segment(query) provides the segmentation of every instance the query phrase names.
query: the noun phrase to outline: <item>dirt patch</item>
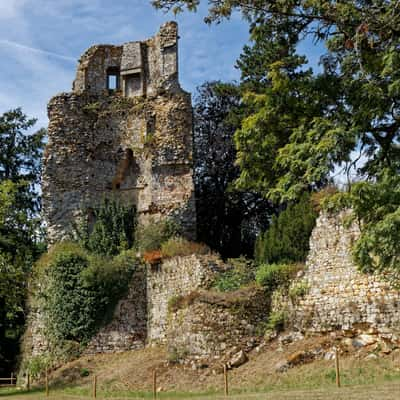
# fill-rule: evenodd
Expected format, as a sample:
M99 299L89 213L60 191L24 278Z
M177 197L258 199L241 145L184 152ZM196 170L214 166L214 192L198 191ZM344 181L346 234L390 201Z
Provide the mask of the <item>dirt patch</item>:
M153 383L153 371L157 369L157 387L160 392L221 392L224 383L221 365L216 362L213 368L195 369L178 364L172 364L167 361L167 353L164 347L157 346L139 350L116 354L89 356L83 357L62 367L51 374L51 384L69 387L73 386L90 387L92 376L96 374L100 392L112 390L117 392L134 391L151 391ZM283 373L276 371L276 366L281 360L286 360L295 354L307 354L320 349L322 354L339 343L340 339L330 335L309 337L284 345L278 339L258 347L248 354L249 360L246 364L229 371L229 384L233 391L247 391L264 390L335 387L334 360L325 360L323 356L313 361L298 356L299 362ZM373 359L366 360L367 354L373 354L371 349L365 348L352 351L343 349L341 355L342 385L363 385L400 379L400 351L397 350L388 355L380 355ZM81 376L87 372L89 376Z

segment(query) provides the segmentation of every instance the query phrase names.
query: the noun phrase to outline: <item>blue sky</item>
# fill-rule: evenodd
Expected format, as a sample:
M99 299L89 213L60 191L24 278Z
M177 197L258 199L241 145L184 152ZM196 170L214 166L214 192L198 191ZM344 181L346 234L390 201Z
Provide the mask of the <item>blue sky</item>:
M47 125L46 106L49 99L59 92L70 91L78 58L90 46L97 43L119 44L128 41L145 39L155 34L162 22L175 19L173 15L152 9L148 0L0 0L0 113L20 105L28 115L39 119L37 127ZM196 87L205 81L219 79L227 81L239 78L239 73L234 67L234 63L248 37L248 26L237 14L228 22L212 26L204 25L203 18L206 14L206 9L200 9L197 14L185 13L177 17L180 33L180 80L183 88L193 93Z

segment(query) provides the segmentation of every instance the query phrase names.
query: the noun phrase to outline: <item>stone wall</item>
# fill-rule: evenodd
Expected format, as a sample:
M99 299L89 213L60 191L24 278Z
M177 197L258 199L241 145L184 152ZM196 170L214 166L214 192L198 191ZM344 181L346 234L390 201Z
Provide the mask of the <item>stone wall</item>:
M188 297L179 299L176 309L170 311L167 333L167 341L170 358L174 361L181 361L188 362L197 367L202 367L218 362L226 362L240 352L246 353L255 347L262 340L263 334L262 323L267 317L268 304L267 298L263 290L257 287L252 287L247 289L242 289L236 292L224 293L202 291L191 293Z
M160 31L153 37L144 41L129 42L120 46L108 45L95 45L89 48L80 58L75 79L73 83L73 91L78 94L85 92L93 94L104 94L109 88L107 76L112 75L116 76L118 89L126 96L133 96L140 95L155 96L164 91L179 91L178 72L178 30L176 22L167 22L160 27ZM133 83L137 90L129 91L130 83Z
M124 299L120 300L116 306L112 316L111 322L104 326L100 330L90 342L85 350L85 354L104 353L112 353L137 349L144 347L146 340L147 312L146 279L146 271L143 266L133 275L128 293Z
M165 341L166 337L168 320L168 303L178 296L184 296L200 288L208 288L213 281L214 275L220 267L221 262L217 257L209 255L199 256L194 255L192 256L172 258L154 266L150 266L148 270L147 281L148 315L148 337L149 341Z
M113 353L141 348L151 341L160 341L165 342L168 328L168 305L171 298L181 295L185 295L201 288L207 288L212 281L215 273L219 268L221 262L217 257L210 255L197 256L176 257L166 260L155 266L143 266L133 276L128 293L123 299L118 302L110 322L103 326L90 342L85 350L85 354L104 353ZM44 338L36 328L32 337L34 354L40 354L44 349ZM40 321L34 317L31 326L35 329Z
M195 238L196 224L192 162L192 111L190 95L179 87L177 64L177 27L175 23L164 24L156 36L144 42L132 42L119 46L93 46L80 58L73 92L58 94L48 104L49 126L48 131L49 139L44 153L42 186L43 194L43 210L48 229L48 239L52 242L65 238L85 208L89 213L105 196L120 199L125 203L137 206L140 221L158 220L168 216L178 221L188 237ZM109 74L114 74L118 86L115 90L107 89ZM132 85L132 93L124 92L124 84ZM130 81L138 78L139 82Z
M384 331L388 329L400 330L400 292L391 287L389 283L381 276L361 274L353 262L351 254L351 246L360 234L359 226L354 222L349 228L343 223L350 212L343 212L339 214L332 214L322 213L318 219L310 240L310 251L304 276L292 286L304 283L309 287L308 293L293 306L292 324L299 330L326 331L339 329L348 330L358 326L362 326Z

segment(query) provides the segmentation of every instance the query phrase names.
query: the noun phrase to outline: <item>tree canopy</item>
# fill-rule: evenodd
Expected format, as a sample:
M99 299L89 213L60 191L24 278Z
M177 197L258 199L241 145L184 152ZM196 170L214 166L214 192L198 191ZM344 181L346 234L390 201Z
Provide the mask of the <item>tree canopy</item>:
M32 128L36 121L28 117L18 108L0 115L0 358L2 367L7 368L11 366L17 353L18 341L24 326L24 313L27 290L27 277L33 262L40 253L39 239L41 226L38 213L40 209L40 196L38 186L40 180L41 164L41 159L44 143L45 130L42 129L36 132L26 132Z
M234 190L233 185L239 174L239 167L235 165L236 151L233 140L233 136L240 123L241 110L240 91L238 86L219 82L207 82L198 88L194 104L194 176L196 195L197 227L198 240L207 244L225 257L236 257L242 255L252 255L256 236L259 231L265 228L272 209L271 204L259 194L248 190Z
M362 228L362 237L355 247L355 257L364 270L398 268L397 230L398 216L398 185L393 183L399 175L400 151L400 9L398 2L382 0L338 1L314 0L208 0L209 12L204 22L218 23L231 17L233 12L240 12L249 23L251 43L245 47L237 65L242 73L241 83L243 108L241 125L235 132L235 142L240 173L236 182L238 188L257 191L273 201L286 203L300 197L304 191L317 190L331 181L333 172L339 167L347 174L356 167L358 176L363 182L354 186L344 203L353 207L358 217L367 219ZM152 4L157 8L178 13L184 10L195 11L200 4L200 0L153 0ZM299 44L303 41L318 43L321 50L320 69L312 70L303 54L299 54ZM365 214L366 209L379 210L372 219ZM385 188L385 197L372 195Z
M246 82L253 73L266 88L259 96L254 96L254 86L244 98L250 108L256 109L243 121L241 129L235 135L241 174L238 181L238 186L256 188L270 197L286 200L298 196L305 188L316 185L333 171L337 164L344 163L350 168L352 152L359 149L368 160L361 172L370 178L383 168L397 168L400 154L398 145L400 121L400 15L397 3L382 0L354 1L297 0L293 1L239 0L210 0L207 22L218 22L239 10L249 22L254 46L246 48L239 64ZM296 53L298 42L307 39L323 42L325 52L320 56L323 70L320 74L307 69L306 59ZM200 0L154 0L153 6L180 13L184 8L195 11ZM256 69L254 56L263 59Z

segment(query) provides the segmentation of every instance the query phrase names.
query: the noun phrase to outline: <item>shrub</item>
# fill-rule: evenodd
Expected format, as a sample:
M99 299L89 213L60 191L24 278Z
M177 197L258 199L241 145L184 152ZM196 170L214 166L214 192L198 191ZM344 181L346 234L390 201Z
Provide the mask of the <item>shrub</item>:
M49 355L40 355L32 357L31 358L25 361L23 367L22 365L22 369L26 371L26 373L30 375L31 378L35 380L39 378L45 373L46 369L50 366L51 362Z
M270 293L279 287L283 285L288 285L291 279L298 270L300 266L293 264L264 264L259 266L256 272L256 279L257 283L264 287L266 291Z
M255 267L253 261L249 260L244 257L241 257L236 259L228 259L228 264L231 264L231 268L224 272L218 275L213 286L219 291L223 292L232 291L236 290L243 286L247 285L255 280Z
M172 237L162 244L161 249L162 256L167 258L177 256L185 256L195 254L206 254L210 252L210 249L205 244L193 242L181 237Z
M136 264L136 260L132 251L125 252L113 258L90 254L76 243L61 243L53 246L48 254L41 259L38 265L37 279L41 284L39 295L46 317L47 330L52 339L57 343L77 342L84 343L90 339L103 319L108 308L115 303L127 289L131 276Z
M81 368L79 372L80 377L85 378L83 377L88 377L90 375L90 371L86 368Z
M50 261L48 272L49 284L47 288L45 298L46 302L45 306L47 315L50 319L51 323L51 330L58 340L76 340L80 341L87 338L92 332L95 319L96 301L96 293L94 289L86 286L81 274L89 265L89 260L88 256L85 252L78 248L77 250L73 249L53 253L54 258Z
M293 303L294 302L298 300L298 299L303 297L308 293L310 288L307 282L299 282L289 288L289 296Z
M132 247L134 243L136 223L136 210L134 206L125 206L115 199L110 199L104 198L98 207L85 212L86 216L79 225L75 226L75 230L74 235L82 246L89 251L94 253L112 256L117 254Z
M269 229L258 236L255 247L255 257L258 263L264 263L268 264L277 263L303 262L308 254L309 248L309 238L314 227L317 214L313 209L310 200L309 194L304 194L298 203L289 204L285 210L280 213L278 217L273 217Z
M142 252L150 252L156 250L160 250L163 243L172 237L179 235L180 231L179 227L176 222L175 222L170 219L163 219L165 220L154 222L156 221L150 221L146 224L140 225L137 230L137 245L138 249Z
M269 316L268 322L267 325L267 330L273 330L279 332L284 330L285 325L287 317L286 312L282 311L273 311Z

